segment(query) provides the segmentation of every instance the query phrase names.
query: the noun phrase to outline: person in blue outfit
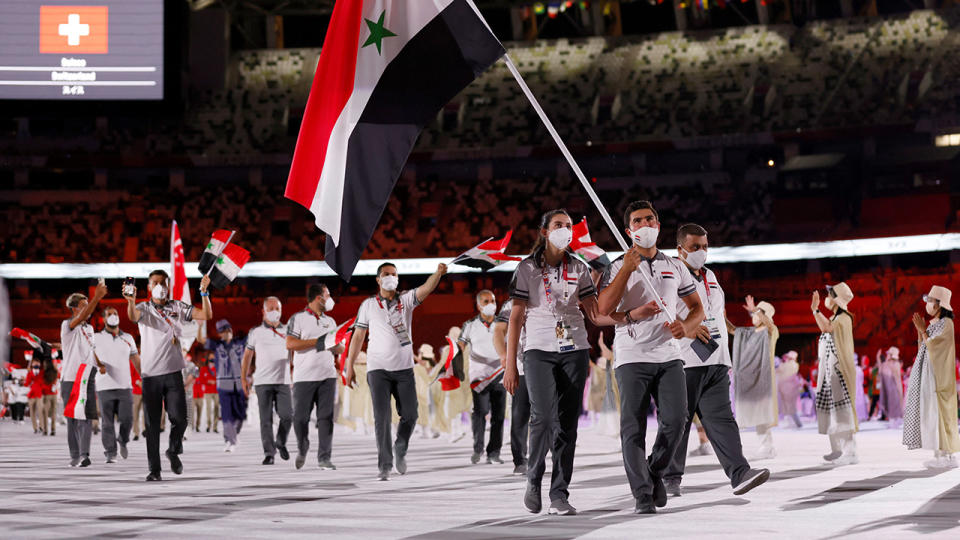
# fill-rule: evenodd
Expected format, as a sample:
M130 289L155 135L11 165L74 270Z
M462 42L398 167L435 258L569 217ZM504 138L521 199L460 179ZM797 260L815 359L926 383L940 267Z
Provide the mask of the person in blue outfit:
M225 443L224 452L232 453L237 445L237 437L246 418L247 400L242 388L242 362L245 346L245 339L235 339L231 324L225 319L221 319L215 324L220 339L208 339L206 343L206 349L213 352L215 361L217 392L219 396L223 426L223 432Z

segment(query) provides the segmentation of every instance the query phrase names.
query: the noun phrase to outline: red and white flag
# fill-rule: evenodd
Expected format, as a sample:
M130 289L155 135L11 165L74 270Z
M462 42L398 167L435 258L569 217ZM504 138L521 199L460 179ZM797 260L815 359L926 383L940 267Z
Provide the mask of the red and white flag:
M523 259L509 256L504 254L512 235L512 231L510 229L502 239L495 239L492 237L455 258L451 263L480 269L485 271L493 268L507 261L519 261Z
M603 270L611 263L604 250L591 241L590 235L585 217L582 221L574 225L572 229L572 239L569 248L574 254L595 270Z
M443 367L438 374L437 380L441 383L442 391L450 391L459 389L463 374L462 359L462 352L455 342L447 335L448 352Z
M342 384L346 387L345 366L347 357L349 352L350 342L352 337L356 315L354 317L338 326L337 329L324 336L324 350L327 350L339 344L343 345L344 349L337 358L337 365L339 369Z
M217 230L213 234L199 262L199 271L205 274L209 272L211 288L221 289L233 281L237 276L250 257L250 252L230 241L234 233L226 230Z
M325 261L340 277L349 280L376 227L404 165L423 127L435 118L438 111L506 52L471 0L337 0L334 7L304 113L284 196L311 210L317 227L326 233Z
M77 420L83 420L88 419L85 412L86 400L88 393L88 388L92 381L93 365L82 363L78 368L71 390L68 400L64 407L64 416Z
M192 303L185 270L185 254L177 222L174 220L171 227L171 249L170 254L172 283L170 288L171 294L171 299L181 301L188 304Z

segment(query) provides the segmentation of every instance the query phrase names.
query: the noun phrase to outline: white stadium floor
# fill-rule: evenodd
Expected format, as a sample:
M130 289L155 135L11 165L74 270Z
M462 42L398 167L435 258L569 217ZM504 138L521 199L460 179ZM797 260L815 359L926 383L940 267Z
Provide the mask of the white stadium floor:
M427 440L415 435L410 444L408 475L377 482L373 435L359 435L337 426L334 442L335 471L319 471L313 455L301 471L295 470L292 460L263 467L257 426L245 425L237 453L224 454L222 440L213 433L188 433L183 459L185 474L173 476L164 458L163 483L147 483L144 439L130 443L130 459L106 466L98 435L91 444L93 467L69 469L64 425L53 438L33 435L29 422L16 426L4 418L0 423L0 539L97 537L104 538L421 538L425 539L582 538L906 538L960 538L960 470L926 470L921 463L932 456L926 451L908 452L900 443L900 432L877 422L867 423L858 438L861 462L857 465L837 468L822 465L820 456L827 452L827 440L810 425L802 430L779 428L774 433L778 458L753 464L772 469L771 481L743 497L735 497L714 456L690 458L682 497L673 499L655 516L634 516L616 440L586 427L581 428L570 500L581 513L572 517L530 515L521 506L524 479L510 475L509 446L504 446L505 465L470 465L470 436L452 445L444 438ZM747 454L758 447L754 432L742 433Z

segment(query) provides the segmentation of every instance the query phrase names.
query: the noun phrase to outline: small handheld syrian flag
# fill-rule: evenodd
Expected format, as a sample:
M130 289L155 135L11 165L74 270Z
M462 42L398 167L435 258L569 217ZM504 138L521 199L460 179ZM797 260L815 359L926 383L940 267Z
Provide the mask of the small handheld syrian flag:
M327 350L339 344L344 344L344 349L337 358L337 363L340 373L341 383L345 386L347 385L345 368L346 362L349 352L349 347L353 332L353 326L356 320L356 315L354 317L338 326L337 329L324 336L324 350Z
M504 254L512 235L512 231L510 229L502 239L497 240L492 237L455 258L451 263L480 269L484 271L489 270L507 261L520 261L522 258L512 257Z
M378 223L406 161L423 127L435 119L438 111L506 52L471 0L337 0L334 7L303 116L284 196L304 206L314 214L316 226L326 233L325 261L342 279L349 280Z
M14 327L10 332L11 337L23 339L30 346L35 349L41 349L44 342L37 336L20 328Z
M199 271L204 274L209 274L211 281L211 286L215 288L223 288L235 279L250 257L250 252L230 242L233 233L226 230L219 230L214 232L199 262Z
M71 391L69 398L64 408L64 416L77 420L83 420L87 419L86 412L86 399L88 395L88 389L92 378L93 368L93 364L80 364Z
M451 391L459 388L461 382L465 377L463 369L463 360L462 351L452 339L448 336L446 338L448 346L448 352L443 368L438 374L437 380L441 383L442 391Z
M572 229L573 237L571 242L569 248L574 254L586 263L593 269L602 271L611 263L604 250L591 241L590 235L585 217L582 221L574 225Z

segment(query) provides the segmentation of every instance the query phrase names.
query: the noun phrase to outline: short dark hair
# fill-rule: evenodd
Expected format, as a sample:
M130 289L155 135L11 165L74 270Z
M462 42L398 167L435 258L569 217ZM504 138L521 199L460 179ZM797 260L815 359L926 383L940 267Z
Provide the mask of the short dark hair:
M649 209L653 214L655 218L659 221L659 215L650 201L644 200L638 200L630 203L626 208L624 212L623 220L625 228L630 228L630 217L633 212L642 209Z
M378 278L381 274L382 269L386 267L392 267L397 268L395 264L390 262L384 262L378 266L376 275Z
M149 274L148 279L158 275L163 277L165 280L170 278L168 274L165 270L161 269L157 269L155 270L154 270Z
M107 311L112 309L113 310L118 312L119 314L119 310L116 307L107 305L103 308L101 313L104 318L106 318Z
M327 285L320 283L312 283L307 286L306 294L307 298L307 302L309 303L316 299L317 297L322 296L323 292L327 289Z
M687 223L679 227L677 233L677 241L678 245L682 245L688 235L697 236L707 236L707 231L702 226L692 223Z

